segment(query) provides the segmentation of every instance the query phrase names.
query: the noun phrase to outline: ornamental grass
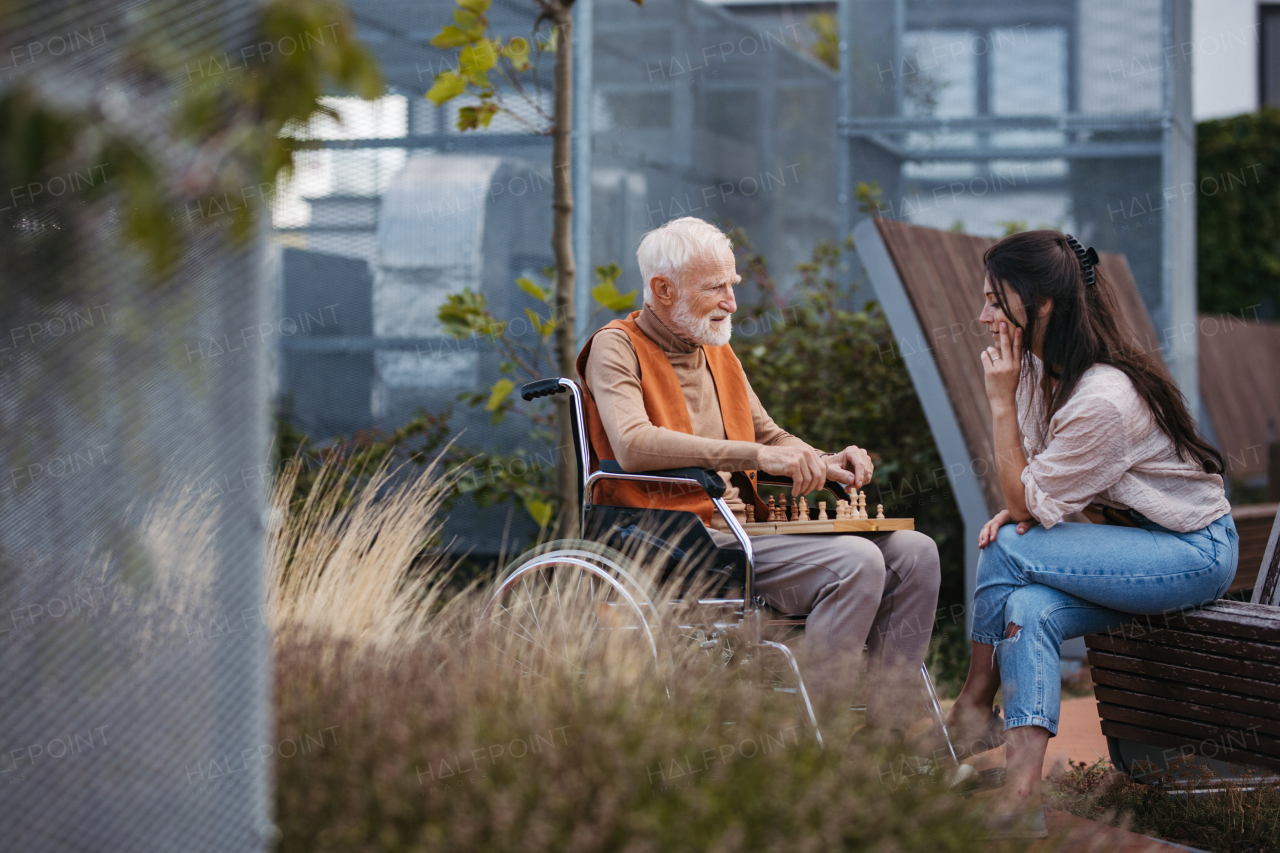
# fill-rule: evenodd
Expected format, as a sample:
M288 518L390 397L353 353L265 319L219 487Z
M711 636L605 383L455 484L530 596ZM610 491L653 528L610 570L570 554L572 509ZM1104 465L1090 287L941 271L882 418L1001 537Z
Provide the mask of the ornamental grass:
M983 851L1003 849L985 838L973 807L926 773L912 773L857 732L857 715L823 705L825 750L806 727L796 695L762 687L766 666L742 647L713 643L655 615L651 623L660 632L658 661L640 635L602 608L598 590L565 573L535 590L544 606L535 628L514 629L517 613L499 610L497 624L479 619L493 581L457 589L444 559L422 556L438 528L443 475L430 467L417 476L399 479L379 470L364 494L347 501L332 493L345 478L322 476L302 511L289 514L290 471L277 483L270 529L277 731L329 732L325 747L275 762L275 819L281 853L389 851L834 851Z

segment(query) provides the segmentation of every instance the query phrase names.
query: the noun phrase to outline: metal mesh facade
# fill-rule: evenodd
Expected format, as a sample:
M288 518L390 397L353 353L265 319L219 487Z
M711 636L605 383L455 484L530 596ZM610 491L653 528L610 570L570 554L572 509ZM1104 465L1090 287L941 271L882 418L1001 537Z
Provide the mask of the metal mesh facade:
M1010 223L1066 230L1099 250L1124 253L1163 343L1171 369L1196 410L1195 341L1177 332L1183 323L1194 324L1195 236L1194 128L1190 99L1190 3L1143 0L1009 3L980 0L949 2L844 0L840 5L847 71L844 81L842 222L851 225L861 217L853 191L859 181L878 181L883 190L880 214L932 227L999 237Z
M196 224L188 256L176 273L158 282L120 241L120 200L104 199L91 228L61 243L62 261L34 280L0 270L5 292L0 418L4 428L0 542L0 677L6 688L0 707L0 837L6 850L218 851L263 849L270 842L268 770L278 737L271 732L262 562L264 465L268 448L268 349L254 340L234 354L214 351L218 343L269 321L259 240L231 244L218 221ZM120 3L39 1L9 5L0 37L0 92L7 97L24 86L41 102L67 113L101 109L111 122L180 164L188 153L166 142L184 69L252 42L257 6L245 1ZM54 177L42 187L4 187L8 240L31 240L50 224L43 202L65 191ZM109 159L90 170L92 180L115 174L121 163Z

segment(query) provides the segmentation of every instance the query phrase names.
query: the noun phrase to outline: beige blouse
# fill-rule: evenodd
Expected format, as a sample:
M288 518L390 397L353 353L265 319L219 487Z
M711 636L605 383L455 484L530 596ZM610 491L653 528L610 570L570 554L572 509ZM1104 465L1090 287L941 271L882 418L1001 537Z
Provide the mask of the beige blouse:
M1039 385L1043 364L1033 355L1034 370L1024 373L1017 395L1019 425L1028 462L1022 474L1028 511L1048 529L1068 515L1094 502L1121 508L1132 508L1158 524L1180 533L1198 530L1230 511L1221 475L1205 473L1198 462L1179 459L1172 441L1156 424L1155 419L1126 374L1110 365L1095 365L1086 370L1073 393L1044 430L1044 405Z

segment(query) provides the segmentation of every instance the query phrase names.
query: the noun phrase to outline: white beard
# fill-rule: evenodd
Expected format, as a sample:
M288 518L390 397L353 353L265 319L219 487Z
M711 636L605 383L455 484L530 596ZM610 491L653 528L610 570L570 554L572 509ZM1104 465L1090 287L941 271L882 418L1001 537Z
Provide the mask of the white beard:
M727 318L721 323L713 324L712 317L716 312L700 317L695 317L686 299L680 297L672 310L671 321L678 327L677 331L693 343L705 346L720 346L729 343L732 333L731 319Z

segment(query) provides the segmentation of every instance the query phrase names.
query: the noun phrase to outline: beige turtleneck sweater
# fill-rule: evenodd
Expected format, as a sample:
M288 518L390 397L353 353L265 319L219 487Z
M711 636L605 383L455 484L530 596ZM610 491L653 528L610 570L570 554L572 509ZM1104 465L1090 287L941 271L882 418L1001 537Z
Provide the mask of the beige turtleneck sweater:
M667 354L683 391L693 431L691 435L655 426L649 421L642 398L640 361L630 340L622 330L606 330L596 334L586 366L585 384L595 401L606 433L622 468L631 472L690 466L712 468L723 473L758 467L758 454L760 445L807 446L805 442L781 429L766 413L748 381L748 388L756 442L727 441L715 385L702 347L682 339L661 322L646 303L637 320L638 328Z

